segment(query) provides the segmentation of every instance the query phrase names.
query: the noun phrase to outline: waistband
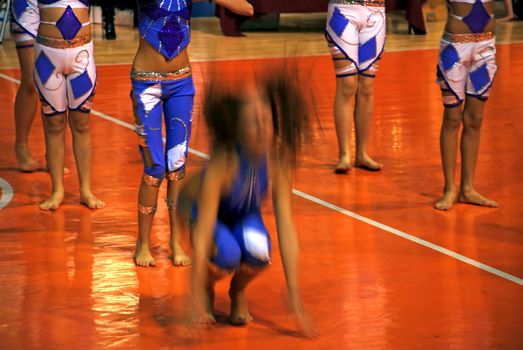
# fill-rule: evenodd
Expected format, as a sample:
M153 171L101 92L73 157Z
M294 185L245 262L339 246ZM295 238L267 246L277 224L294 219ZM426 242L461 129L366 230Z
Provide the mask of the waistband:
M192 71L190 67L185 67L173 72L143 72L137 71L133 69L131 71L131 79L138 81L171 81L180 80L187 77L191 76Z
M443 40L448 41L454 43L465 43L480 42L492 39L495 37L494 32L476 33L455 34L444 32L442 38Z
M330 0L329 3L331 4L352 5L357 5L373 7L385 7L385 0Z
M89 36L80 36L73 39L68 40L64 39L51 38L39 35L38 35L36 39L37 42L45 46L60 49L73 48L82 46L92 42L91 37Z

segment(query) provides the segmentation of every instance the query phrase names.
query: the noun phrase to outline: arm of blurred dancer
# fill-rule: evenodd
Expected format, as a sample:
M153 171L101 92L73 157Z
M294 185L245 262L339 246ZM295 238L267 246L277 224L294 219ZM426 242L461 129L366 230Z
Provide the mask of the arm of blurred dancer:
M213 0L216 4L224 7L237 14L245 16L253 16L254 12L253 6L246 0Z
M299 245L292 217L291 206L291 178L290 169L286 166L277 161L276 166L273 172L273 204L276 221L280 251L292 309L305 336L310 337L316 337L317 333L312 322L305 311L301 300L299 282Z
M205 173L203 177L200 195L198 199L198 216L196 225L193 234L193 243L194 255L192 275L192 291L193 305L196 315L198 323L208 323L213 322L205 312L206 298L206 285L208 278L208 264L210 259L213 235L214 230L217 218L220 196L227 173L227 163L225 157L219 154L216 156L212 156Z

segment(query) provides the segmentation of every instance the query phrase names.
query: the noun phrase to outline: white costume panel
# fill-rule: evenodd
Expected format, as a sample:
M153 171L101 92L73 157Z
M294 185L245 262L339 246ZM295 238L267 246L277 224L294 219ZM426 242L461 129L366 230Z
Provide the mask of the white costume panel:
M336 70L337 77L359 74L374 76L377 70L377 63L384 48L386 33L385 7L379 6L385 2L381 1L360 1L330 0L327 17L326 37L329 43L332 56L342 53L349 62L345 68ZM333 58L336 60L340 58Z
M50 116L58 113L64 113L68 107L71 110L79 110L85 112L89 112L91 103L88 99L94 94L95 85L97 76L93 53L93 45L92 41L77 47L57 48L43 45L39 36L35 45L35 62L34 79L43 101L43 111L46 116Z
M14 0L12 4L11 10L12 28L13 38L17 46L28 41L33 41L37 34L40 19L39 14L38 4L36 0Z
M450 107L460 105L467 95L483 99L488 97L490 88L492 85L497 68L495 60L496 51L495 44L495 36L491 33L469 34L452 34L444 33L443 37L440 44L439 59L437 70L438 81L443 91L450 91L452 94L444 94L444 104Z

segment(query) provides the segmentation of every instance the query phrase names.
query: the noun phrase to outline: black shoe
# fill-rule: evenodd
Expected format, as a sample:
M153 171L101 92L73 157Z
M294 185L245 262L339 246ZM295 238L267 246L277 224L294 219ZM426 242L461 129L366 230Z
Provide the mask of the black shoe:
M114 22L106 22L105 25L105 39L110 40L115 40L116 38L116 34L115 29Z

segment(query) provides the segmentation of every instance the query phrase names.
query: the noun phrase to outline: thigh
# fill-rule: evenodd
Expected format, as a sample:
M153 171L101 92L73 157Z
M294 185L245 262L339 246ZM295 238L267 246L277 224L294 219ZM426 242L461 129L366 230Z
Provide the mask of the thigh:
M366 20L363 26L359 32L359 39L358 58L360 73L365 75L374 76L377 71L377 62L380 58L384 48L386 31L386 21L384 9L370 7L366 9Z
M214 234L215 254L210 261L221 269L229 271L237 269L240 265L242 256L240 246L229 228L219 220L217 221Z
M248 215L235 225L233 232L235 239L237 240L242 252L242 260L248 265L254 267L262 267L270 262L271 247L269 234L264 224L260 213L256 212Z
M358 5L329 5L326 33L326 38L328 42L330 52L333 59L336 75L339 77L357 74L358 68L358 48L359 42L358 35L359 31L357 22L357 18L359 7Z
M40 94L42 104L42 108L44 115L49 116L66 112L67 105L66 86L66 82L64 74L64 50L51 48L35 42L35 53L34 80Z
M467 73L468 61L468 48L463 44L458 44L442 40L440 44L439 55L439 59L437 67L437 81L439 84L442 91L443 102L446 107L452 107L459 106L465 98L465 89L468 72Z
M27 45L27 47L21 48L17 48L17 54L20 66L21 72L21 85L22 87L35 89L34 85L35 85L33 74L35 61L34 40L30 41L27 41L22 44Z
M151 167L155 165L163 167L164 161L164 155L162 135L162 88L161 83L153 82L132 80L132 84L133 110L135 114L135 121L137 125L137 131L142 138L142 141L139 147L143 157L146 168ZM155 175L160 176L159 173ZM155 176L151 173L150 175Z
M177 81L171 94L164 102L163 106L166 129L166 166L168 172L176 171L184 167L187 155L192 125L192 118L194 98L194 87L192 82L192 78L185 78L184 81Z
M493 39L482 42L474 43L474 51L468 75L466 91L468 95L481 99L486 100L489 94L491 86L492 86L497 69L496 59L496 51L494 39Z
M67 89L68 105L69 109L74 110L80 109L84 112L89 112L97 78L96 73L96 68L93 53L93 44L91 42L80 47L68 49L67 66L68 64L68 73L66 77L67 83ZM89 103L85 104L87 100Z

